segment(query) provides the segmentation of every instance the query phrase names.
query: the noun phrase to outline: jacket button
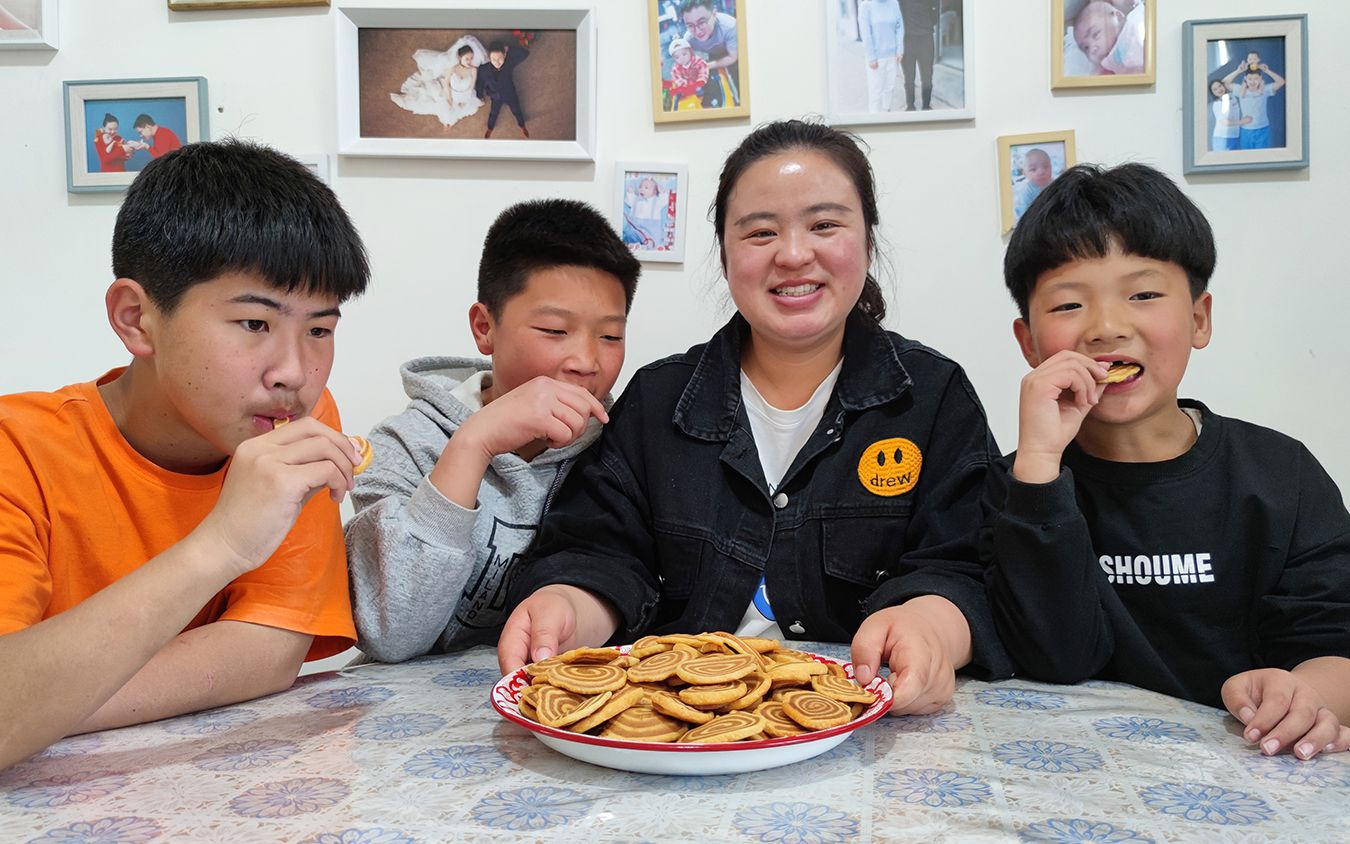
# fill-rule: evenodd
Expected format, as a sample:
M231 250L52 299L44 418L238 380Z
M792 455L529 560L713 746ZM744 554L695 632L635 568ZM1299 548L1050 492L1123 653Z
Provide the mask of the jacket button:
M800 635L806 632L804 627L800 621L795 621L788 627L789 631L795 634Z
M827 436L831 436L835 433L835 429L833 428L828 428L825 433Z
M774 507L777 509L782 509L787 506L789 499L785 493L779 492L774 498L772 502Z

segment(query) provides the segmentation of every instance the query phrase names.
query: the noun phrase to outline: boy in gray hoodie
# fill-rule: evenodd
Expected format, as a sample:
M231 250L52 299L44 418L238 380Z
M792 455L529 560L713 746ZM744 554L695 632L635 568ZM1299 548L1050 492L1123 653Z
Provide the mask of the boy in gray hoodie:
M410 405L371 431L374 460L351 491L356 513L345 528L358 647L377 660L391 662L495 641L507 614L505 602L515 568L573 460L598 437L624 357L624 329L641 266L599 212L584 203L553 198L516 204L502 213L488 230L479 266L477 301L469 310L469 323L478 350L492 360L442 357L415 358L400 369Z

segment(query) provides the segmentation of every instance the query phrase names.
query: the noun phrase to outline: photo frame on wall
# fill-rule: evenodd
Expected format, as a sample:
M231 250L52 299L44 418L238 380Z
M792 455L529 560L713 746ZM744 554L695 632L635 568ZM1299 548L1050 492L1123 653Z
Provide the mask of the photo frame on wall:
M1308 27L1306 14L1282 16L1184 21L1183 27L1183 170L1185 174L1245 170L1297 169L1309 167Z
M1156 5L1161 0L1051 0L1051 88L1071 88L1149 85L1155 83L1156 27Z
M1074 132L1070 130L1005 136L998 137L999 181L1002 229L1004 233L1011 231L1032 202L1049 183L1077 163Z
M59 46L59 22L58 0L0 0L0 50L21 50L25 49L56 50Z
M624 242L639 260L655 262L682 262L684 256L688 194L688 167L684 164L633 162L619 162L616 166L616 185L614 223Z
M744 0L647 0L649 8L650 61L654 119L655 123L748 117L750 112L749 61Z
M830 0L826 5L826 33L828 120L833 125L852 125L973 119L975 115L972 56L965 45L970 43L974 0Z
M223 10L276 7L325 6L330 5L330 0L168 0L168 5L171 10L178 11L213 10Z
M596 134L596 14L591 0L533 0L529 3L445 0L433 6L343 5L335 9L338 151L341 155L491 159L593 160Z
M176 78L66 81L63 85L66 132L68 191L73 192L119 191L125 189L149 162L186 144L209 138L207 84L204 77L180 77Z

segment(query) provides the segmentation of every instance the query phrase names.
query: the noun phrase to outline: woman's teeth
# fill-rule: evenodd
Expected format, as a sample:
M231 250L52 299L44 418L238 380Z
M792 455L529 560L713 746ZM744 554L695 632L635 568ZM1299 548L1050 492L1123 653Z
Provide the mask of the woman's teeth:
M821 285L812 283L799 284L801 285L779 287L772 290L775 295L781 296L796 297L808 295L819 289Z

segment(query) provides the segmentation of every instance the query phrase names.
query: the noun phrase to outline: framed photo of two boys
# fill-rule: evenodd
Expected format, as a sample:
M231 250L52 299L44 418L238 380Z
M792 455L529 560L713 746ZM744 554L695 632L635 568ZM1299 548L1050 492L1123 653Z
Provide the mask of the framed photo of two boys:
M749 59L746 47L747 35L744 7L747 0L648 0L653 117L656 123L744 117L749 115Z

